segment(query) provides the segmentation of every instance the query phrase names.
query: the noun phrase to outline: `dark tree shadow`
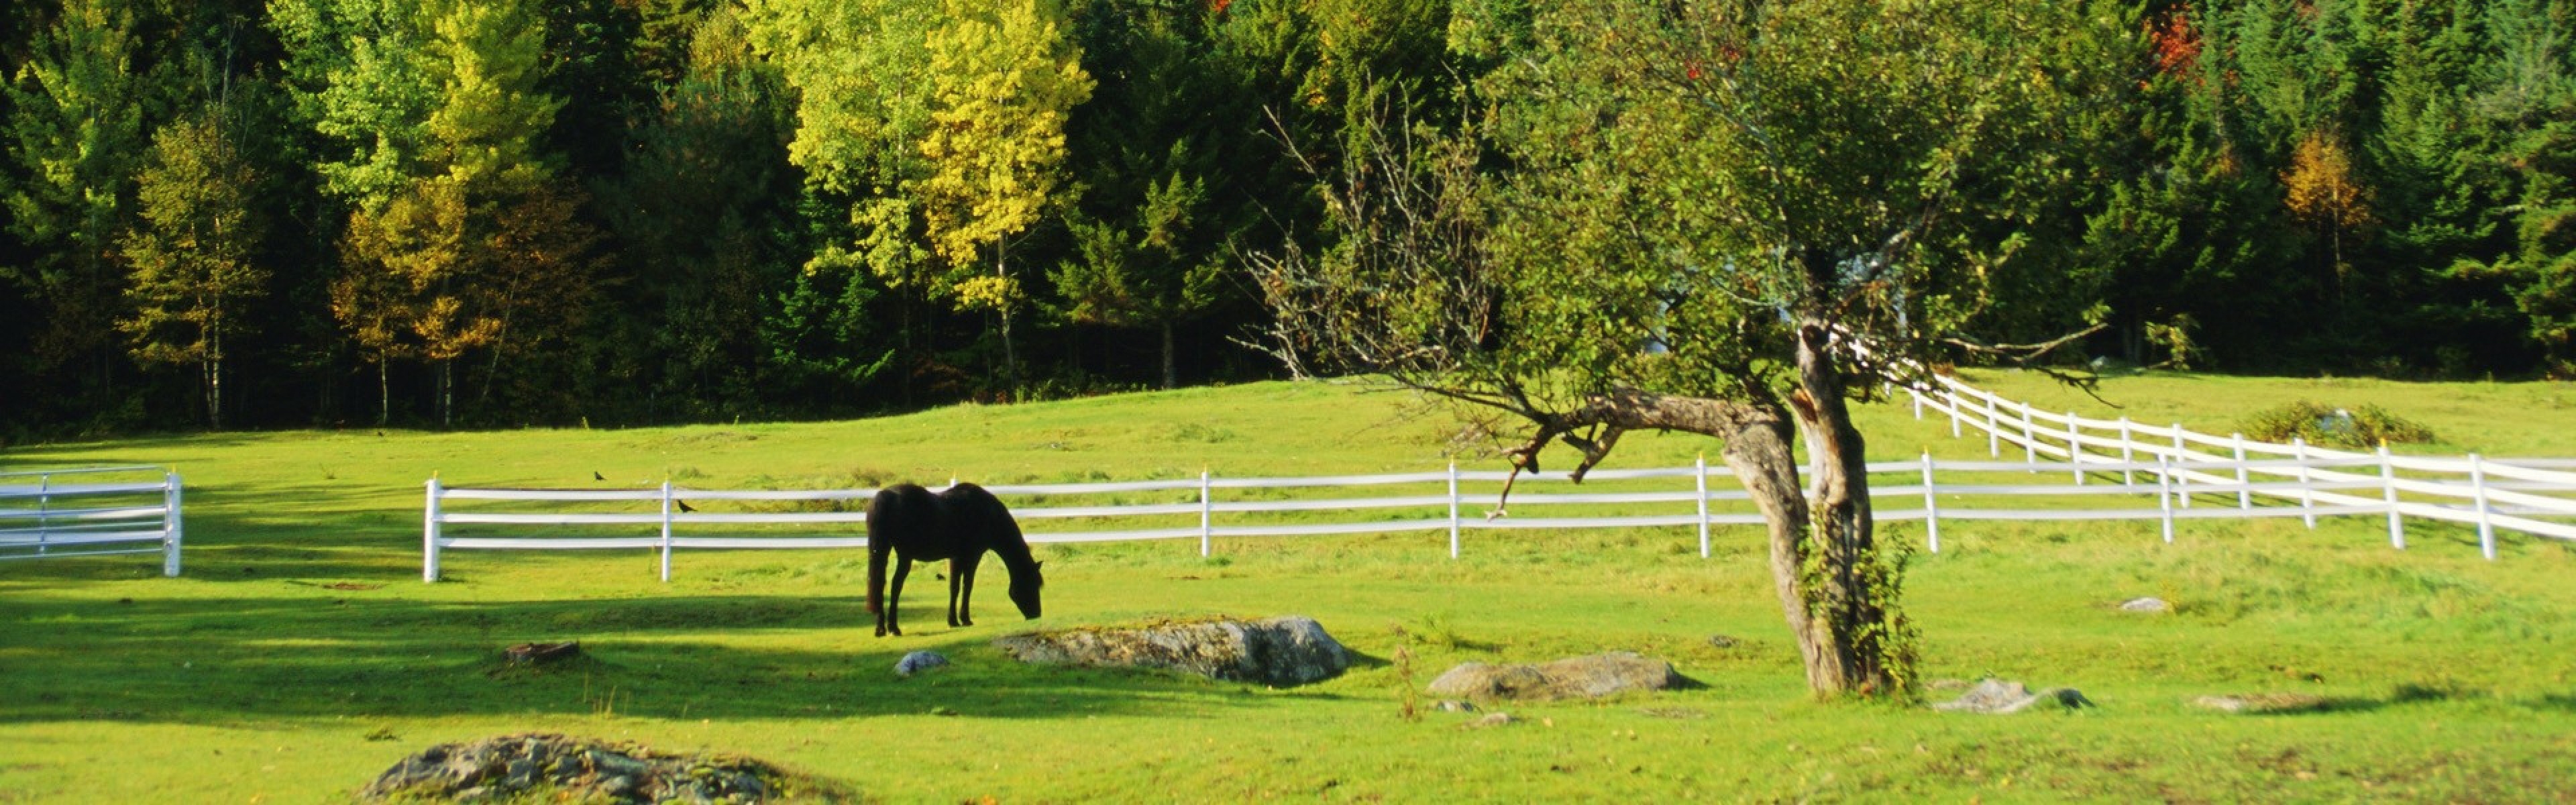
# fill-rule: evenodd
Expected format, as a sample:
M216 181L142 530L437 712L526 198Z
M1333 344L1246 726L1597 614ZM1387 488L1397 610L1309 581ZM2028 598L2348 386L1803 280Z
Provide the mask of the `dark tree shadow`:
M1281 700L1238 684L1118 670L1024 666L988 646L1006 630L979 626L882 640L868 635L869 617L856 600L724 595L633 599L481 602L335 599L319 589L316 598L246 597L121 602L15 595L0 603L0 646L11 659L0 671L0 723L90 720L215 724L244 718L616 713L665 718L779 718L926 713L936 707L968 717L1057 718L1119 713L1218 719L1230 710L1274 706ZM557 667L510 667L500 653L509 644L543 640L581 640L586 658ZM954 665L910 679L897 679L891 669L900 655L919 648L945 652Z

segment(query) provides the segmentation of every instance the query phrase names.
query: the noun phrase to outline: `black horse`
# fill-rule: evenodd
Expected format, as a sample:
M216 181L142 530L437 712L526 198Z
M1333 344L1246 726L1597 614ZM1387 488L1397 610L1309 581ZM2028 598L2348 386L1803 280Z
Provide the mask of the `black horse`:
M904 583L914 561L950 561L948 624L952 627L972 625L969 609L975 576L986 550L997 554L1010 575L1009 596L1025 618L1040 617L1041 563L1034 560L1022 534L1006 507L993 495L977 485L961 483L936 493L914 484L899 484L882 489L871 501L866 516L869 556L867 605L877 617L877 636L901 635L897 613ZM886 569L890 552L897 561L892 581L892 596L886 595Z

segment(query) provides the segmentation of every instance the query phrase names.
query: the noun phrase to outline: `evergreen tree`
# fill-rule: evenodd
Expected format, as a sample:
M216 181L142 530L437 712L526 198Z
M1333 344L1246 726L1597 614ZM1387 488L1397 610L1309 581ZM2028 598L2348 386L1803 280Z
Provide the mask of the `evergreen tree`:
M77 361L85 367L66 380L66 388L106 394L117 356L114 323L120 311L123 271L116 244L131 219L136 175L143 167L149 142L144 122L146 83L138 77L136 20L123 0L66 0L54 24L36 32L26 62L13 69L7 89L9 157L18 173L4 194L11 232L36 255L27 266L0 265L0 278L24 284L41 306L44 324L29 355L39 376Z

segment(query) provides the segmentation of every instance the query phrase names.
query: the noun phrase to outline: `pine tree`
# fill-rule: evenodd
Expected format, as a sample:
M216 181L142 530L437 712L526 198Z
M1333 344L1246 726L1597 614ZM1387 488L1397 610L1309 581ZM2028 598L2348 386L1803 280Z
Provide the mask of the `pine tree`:
M145 82L137 76L135 18L121 0L66 0L56 24L35 34L27 60L17 68L7 89L9 154L24 178L5 192L11 231L38 254L31 266L0 265L0 277L25 283L40 302L47 321L32 352L40 371L83 359L93 361L89 384L104 391L112 365L123 277L115 248L132 215L135 178L144 161L149 141L144 122Z

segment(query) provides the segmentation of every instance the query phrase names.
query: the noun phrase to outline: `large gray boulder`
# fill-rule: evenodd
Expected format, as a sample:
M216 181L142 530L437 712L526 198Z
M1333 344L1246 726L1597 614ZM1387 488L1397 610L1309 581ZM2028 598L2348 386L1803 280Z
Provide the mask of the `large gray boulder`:
M993 644L1011 657L1026 663L1106 667L1119 666L1162 668L1221 680L1254 682L1283 687L1320 681L1340 675L1351 665L1351 654L1314 620L1303 616L1282 616L1253 621L1221 619L1158 622L1124 627L1104 627L1012 635L997 639Z
M1428 691L1435 695L1460 698L1538 700L1602 697L1633 690L1661 690L1679 683L1681 678L1669 663L1622 651L1563 659L1545 663L1498 665L1468 662L1452 668L1431 682Z
M572 801L618 805L736 803L762 802L776 797L836 794L760 761L745 758L664 753L631 744L614 744L556 734L528 733L434 746L399 761L358 793L363 801L496 802L543 792Z

